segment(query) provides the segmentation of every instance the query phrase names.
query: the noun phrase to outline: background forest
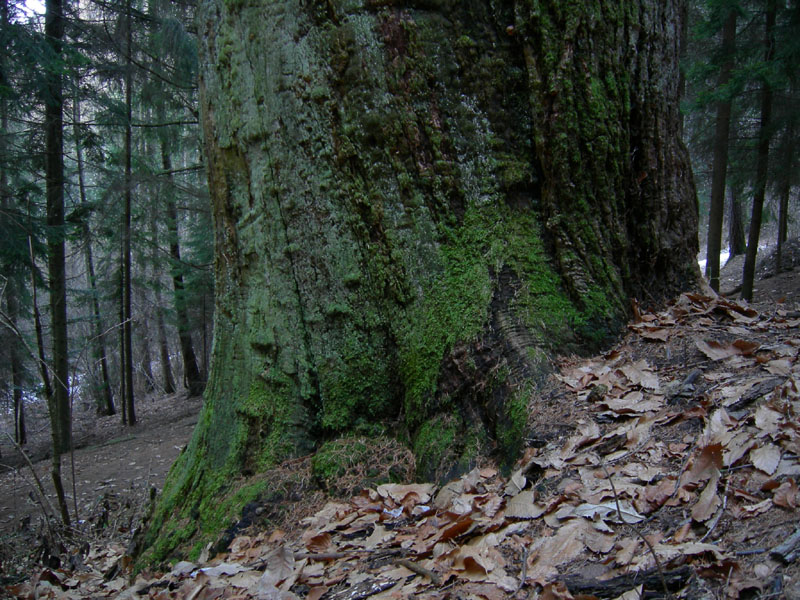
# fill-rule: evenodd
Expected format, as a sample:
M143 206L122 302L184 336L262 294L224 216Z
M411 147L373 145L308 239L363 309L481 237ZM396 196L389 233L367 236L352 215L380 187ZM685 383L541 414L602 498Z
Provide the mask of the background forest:
M208 370L213 318L213 237L198 115L197 50L193 3L161 0L113 2L47 3L47 17L24 3L0 0L0 320L0 410L14 417L16 443L26 444L24 411L47 404L58 451L69 450L72 415L119 414L123 424L136 423L136 399L148 394L202 393ZM712 287L719 289L720 249L733 257L751 250L742 295L749 298L758 244L780 245L797 233L798 179L797 131L800 114L797 65L800 54L800 8L797 2L704 0L689 2L689 27L684 33L684 137L692 156L701 217L702 256Z

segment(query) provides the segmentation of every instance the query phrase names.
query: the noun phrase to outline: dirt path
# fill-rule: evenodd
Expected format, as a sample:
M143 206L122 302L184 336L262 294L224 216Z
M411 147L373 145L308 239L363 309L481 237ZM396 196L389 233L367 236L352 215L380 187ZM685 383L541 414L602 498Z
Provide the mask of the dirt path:
M150 486L161 488L169 468L191 436L201 404L200 400L172 396L146 398L137 407L139 421L134 427L122 426L119 416L83 419L75 431L76 445L82 446L74 452L76 503L73 499L73 483L70 456L63 457L62 472L71 512L77 503L79 519L96 518L104 503L128 503L133 510L145 499ZM0 462L13 468L5 468L0 476L0 536L6 536L34 525L41 512L31 472L6 438ZM55 497L49 475L50 461L47 455L47 436L40 436L40 419L32 415L33 436L28 451L34 458L36 473L46 488L50 503L55 505ZM131 524L119 523L119 527L125 529Z

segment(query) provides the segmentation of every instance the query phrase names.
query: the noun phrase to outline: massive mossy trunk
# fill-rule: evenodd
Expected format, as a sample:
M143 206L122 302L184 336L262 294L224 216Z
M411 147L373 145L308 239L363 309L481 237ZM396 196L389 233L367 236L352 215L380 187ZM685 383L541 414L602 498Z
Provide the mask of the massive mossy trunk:
M284 458L311 452L319 442L353 430L377 436L391 428L414 448L420 477L441 477L485 451L512 459L521 447L529 401L551 353L608 336L626 315L630 295L658 299L692 283L697 275L696 206L688 161L677 135L679 0L640 2L550 2L483 0L201 0L198 20L203 59L201 90L216 238L217 305L213 362L203 413L191 444L173 468L150 532L151 558L160 559L195 533L225 526L226 511L257 494L259 485L239 488L232 478L256 474Z

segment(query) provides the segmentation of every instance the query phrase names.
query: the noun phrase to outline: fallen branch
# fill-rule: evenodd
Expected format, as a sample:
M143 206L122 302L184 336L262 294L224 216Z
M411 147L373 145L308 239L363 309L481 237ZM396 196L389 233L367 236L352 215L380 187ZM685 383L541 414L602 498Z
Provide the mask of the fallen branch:
M437 586L441 585L441 578L435 573L407 559L398 559L393 562L398 565L402 566L421 576L429 578L432 583Z
M384 591L398 584L393 580L376 580L372 581L365 581L355 585L336 592L329 592L327 596L329 600L361 600Z
M800 528L797 528L793 534L783 542L770 551L770 556L779 560L786 564L794 561L800 552Z
M693 573L692 569L688 566L683 566L672 571L664 572L655 569L618 576L608 580L585 579L581 576L569 577L563 580L569 591L573 595L579 594L601 598L615 598L638 586L643 585L643 598L654 598L656 593L646 591L658 589L659 583L668 586L669 590L679 590L685 586Z

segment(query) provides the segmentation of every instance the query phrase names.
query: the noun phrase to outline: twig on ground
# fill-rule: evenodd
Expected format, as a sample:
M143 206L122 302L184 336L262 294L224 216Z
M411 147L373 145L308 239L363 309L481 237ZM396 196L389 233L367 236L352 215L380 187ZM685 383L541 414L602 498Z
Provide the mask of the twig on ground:
M680 488L681 478L695 449L697 445L698 438L696 436L683 461L680 469L677 475L676 480L675 486L671 494L664 503L665 504L674 498Z
M728 572L725 583L724 590L723 590L725 593L725 597L727 597L727 593L729 586L732 573L734 567L735 566L731 565Z
M782 543L775 547L770 552L770 556L779 559L785 564L794 561L800 553L800 528L797 528L793 534Z
M654 549L650 542L638 528L624 519L619 502L619 498L611 475L606 466L604 461L601 460L600 465L608 478L614 497L615 504L620 521L635 533L644 542L654 559L666 597L672 600L673 596L668 587L662 566Z
M527 577L527 561L529 550L529 546L524 546L522 560L522 564L520 577L520 581L516 590L515 595L519 592L524 585Z
M439 575L407 559L400 558L395 560L395 564L402 566L423 577L428 577L433 584L437 586L441 585L442 581Z
M725 489L723 493L723 499L721 507L717 511L713 517L711 523L708 528L706 532L698 542L703 543L711 534L717 525L721 517L725 510L727 505L728 493L728 479L726 481Z
M51 510L51 514L55 515L56 513L54 508L48 499L42 483L36 472L33 464L30 459L18 443L6 432L5 435L10 441L26 462L32 474L36 484L35 487L39 494L39 500L38 502L43 513L49 530L52 537L53 532L50 526L50 521L47 509ZM47 507L44 506L46 502Z

